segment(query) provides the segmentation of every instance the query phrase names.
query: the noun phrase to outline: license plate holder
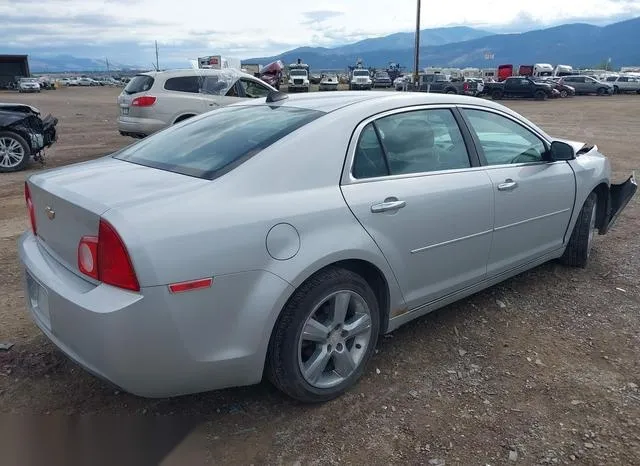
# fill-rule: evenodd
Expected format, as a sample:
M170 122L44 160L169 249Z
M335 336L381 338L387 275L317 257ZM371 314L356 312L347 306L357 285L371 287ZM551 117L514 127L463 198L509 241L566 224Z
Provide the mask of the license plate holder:
M126 116L127 115L129 114L129 108L127 107L121 107L121 114Z
M28 272L26 272L27 292L28 293L27 300L29 306L44 325L50 330L49 299L47 290Z

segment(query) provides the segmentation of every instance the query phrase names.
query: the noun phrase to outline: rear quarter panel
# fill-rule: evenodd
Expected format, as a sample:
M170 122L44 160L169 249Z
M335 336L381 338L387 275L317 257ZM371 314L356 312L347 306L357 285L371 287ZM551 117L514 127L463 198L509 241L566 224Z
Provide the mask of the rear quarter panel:
M347 147L353 130L362 117L356 114L344 119L325 116L289 135L228 173L192 193L114 209L105 214L105 218L115 224L128 244L136 270L153 280L153 284L160 285L200 278L260 270L271 272L296 287L324 266L341 260L358 259L370 262L382 272L388 282L391 308L404 308L404 302L392 270L373 241L347 207L339 186ZM297 253L284 261L271 256L266 246L268 233L276 225L285 223L294 227L298 237Z

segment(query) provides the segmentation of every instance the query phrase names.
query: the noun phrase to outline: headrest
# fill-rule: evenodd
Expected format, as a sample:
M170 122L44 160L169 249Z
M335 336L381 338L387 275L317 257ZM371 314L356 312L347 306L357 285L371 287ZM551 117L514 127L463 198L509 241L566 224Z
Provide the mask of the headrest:
M395 153L410 152L422 149L423 150L432 148L434 145L434 133L428 122L422 119L404 119L392 130L385 131L384 143L387 150Z

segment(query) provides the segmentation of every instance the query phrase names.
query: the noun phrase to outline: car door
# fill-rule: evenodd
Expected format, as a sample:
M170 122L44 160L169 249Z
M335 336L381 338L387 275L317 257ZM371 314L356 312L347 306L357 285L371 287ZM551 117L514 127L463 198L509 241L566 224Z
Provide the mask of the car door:
M474 135L481 162L485 165L493 186L495 216L492 248L489 256L487 272L488 276L496 275L562 248L572 212L575 193L575 181L573 171L567 162L546 162L545 158L548 148L547 142L531 128L511 117L496 110L473 108L464 108L462 111Z
M365 121L358 127L352 139L342 185L343 195L351 210L379 247L396 275L410 310L480 281L485 277L487 260L490 248L493 220L493 197L491 181L479 162L468 134L462 132L458 124L456 111L449 108L422 109L394 111Z
M242 96L249 99L258 98L263 98L267 97L271 90L270 88L260 82L261 81L245 78L241 78L239 81L241 88Z
M569 77L565 78L565 82L574 87L577 94L588 93L590 92L585 82L585 77L574 76L576 77Z
M158 98L156 106L161 114L167 115L167 120L169 124L184 115L197 115L207 111L206 101L200 93L202 78L194 74L188 74L188 75L172 77L167 79L164 84L164 92Z

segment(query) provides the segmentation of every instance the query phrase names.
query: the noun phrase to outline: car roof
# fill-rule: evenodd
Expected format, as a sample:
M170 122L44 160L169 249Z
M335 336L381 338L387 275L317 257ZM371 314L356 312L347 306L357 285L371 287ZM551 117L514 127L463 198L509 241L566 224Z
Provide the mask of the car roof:
M205 76L230 75L236 77L248 77L254 79L252 75L233 68L214 69L206 68L185 68L183 69L175 69L163 71L152 71L140 73L138 75L145 75L160 79L161 78L165 78L178 77L187 75L190 76L192 75Z
M489 100L459 95L418 92L363 91L343 91L330 95L322 93L289 94L287 99L268 104L275 105L304 108L329 113L344 107L366 102L379 101L381 109L407 107L417 105L434 105L438 104L451 105L461 105L468 104L504 110L504 107ZM265 99L256 99L251 101L240 102L233 105L266 105Z

